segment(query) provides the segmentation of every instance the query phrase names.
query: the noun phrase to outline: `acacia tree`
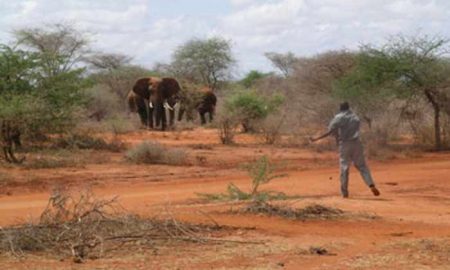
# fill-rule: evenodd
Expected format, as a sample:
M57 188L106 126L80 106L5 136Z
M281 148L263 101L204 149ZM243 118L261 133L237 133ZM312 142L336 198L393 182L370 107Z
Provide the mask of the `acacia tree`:
M220 82L226 80L231 74L231 68L235 61L232 55L230 42L221 38L215 37L204 40L196 39L191 40L177 48L173 55L173 60L170 66L170 71L175 75L196 83L206 85L212 89L217 89Z
M444 97L448 96L450 83L449 77L450 71L449 61L444 57L449 53L447 40L441 38L419 37L407 37L399 36L380 48L376 48L372 46L365 46L361 48L356 67L350 75L341 80L336 89L338 96L351 100L357 103L370 104L377 100L391 101L395 99L410 100L418 98L425 99L433 110L434 118L435 150L442 150L441 115L445 107Z
M75 64L81 62L88 51L88 46L89 42L87 37L70 25L64 24L56 24L45 27L33 28L25 28L14 31L15 37L19 46L22 46L35 52L40 53L42 61L42 71L44 76L49 77L58 75L58 74L72 70Z
M279 69L281 72L286 78L290 76L294 70L294 66L298 59L295 56L292 52L289 52L285 54L278 53L272 52L268 52L264 54L270 61L271 61L272 65Z
M80 70L72 70L50 77L43 77L42 72L45 58L39 53L21 50L4 45L0 45L0 125L1 129L0 137L5 159L10 162L20 163L23 159L19 159L14 156L14 147L21 146L21 137L36 139L36 135L42 135L47 132L63 132L74 125L76 113L84 101L81 89L86 85L84 80L81 76Z
M124 66L130 65L130 63L132 59L132 57L123 54L113 53L102 53L98 52L93 54L88 57L84 58L84 61L90 64L92 68L99 70L112 70L120 68Z

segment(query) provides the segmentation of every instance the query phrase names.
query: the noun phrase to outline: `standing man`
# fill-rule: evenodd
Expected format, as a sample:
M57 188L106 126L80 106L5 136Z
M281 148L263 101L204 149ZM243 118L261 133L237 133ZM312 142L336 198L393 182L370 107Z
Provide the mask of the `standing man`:
M339 144L340 170L341 191L343 198L348 198L349 194L348 190L349 170L352 161L359 171L364 181L376 197L380 195L380 191L376 188L369 169L365 161L362 144L359 137L360 135L360 121L357 115L351 111L348 102L340 103L340 111L331 121L328 128L328 132L316 138L310 138L311 142L317 141L330 135L336 136Z

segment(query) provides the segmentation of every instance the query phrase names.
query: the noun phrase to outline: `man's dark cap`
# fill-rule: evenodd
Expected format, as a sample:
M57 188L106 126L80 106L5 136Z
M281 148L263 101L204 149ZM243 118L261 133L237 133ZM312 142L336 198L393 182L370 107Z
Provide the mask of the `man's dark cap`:
M350 106L348 102L344 102L340 104L340 111L346 111L350 109Z

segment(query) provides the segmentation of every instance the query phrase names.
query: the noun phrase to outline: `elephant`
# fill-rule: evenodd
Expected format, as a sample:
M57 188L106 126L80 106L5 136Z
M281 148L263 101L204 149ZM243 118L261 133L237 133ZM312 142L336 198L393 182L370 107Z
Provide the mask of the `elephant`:
M169 110L169 124L174 125L175 114L174 107L178 101L181 88L177 81L173 78L146 77L138 79L135 83L132 90L127 97L129 107L132 112L138 112L142 124L153 129L153 112L155 111L156 128L161 122L161 130L165 130L167 125L167 121L165 112L165 108Z
M208 88L205 88L200 90L194 90L194 92L188 93L184 93L185 96L181 98L182 102L179 104L181 104L178 116L178 120L181 121L183 117L184 113L186 113L186 117L188 121L193 119L192 113L190 113L189 105L186 104L188 99L192 103L191 107L195 108L198 112L200 116L202 125L206 124L206 120L205 116L208 112L209 116L209 121L212 122L214 116L217 99L216 95L214 94L212 90Z

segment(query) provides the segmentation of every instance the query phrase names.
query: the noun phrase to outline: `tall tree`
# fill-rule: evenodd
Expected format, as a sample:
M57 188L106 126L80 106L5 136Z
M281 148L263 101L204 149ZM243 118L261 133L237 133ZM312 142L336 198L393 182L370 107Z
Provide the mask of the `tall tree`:
M81 61L88 51L88 41L87 37L70 25L64 24L56 24L41 28L25 28L14 31L14 34L18 44L26 48L40 53L43 63L42 67L44 76L49 77L54 76L60 73L67 72L73 68L75 64Z
M84 58L84 61L90 64L92 68L99 70L111 70L118 69L131 63L132 57L123 54L111 53L102 53L98 52Z
M431 38L426 36L410 37L398 36L381 48L370 46L362 46L357 65L351 74L342 80L337 88L337 94L344 98L350 99L370 105L375 100L383 99L389 101L393 98L407 100L418 98L425 99L432 108L434 116L435 150L442 150L441 117L445 105L443 97L448 95L450 84L450 63L446 57L449 52L448 40L439 37Z
M211 88L214 89L218 88L220 82L228 79L231 74L231 68L235 61L232 55L230 42L221 38L216 37L204 40L196 39L189 41L177 48L173 55L173 60L171 64L171 71L176 75L197 83L205 84Z

